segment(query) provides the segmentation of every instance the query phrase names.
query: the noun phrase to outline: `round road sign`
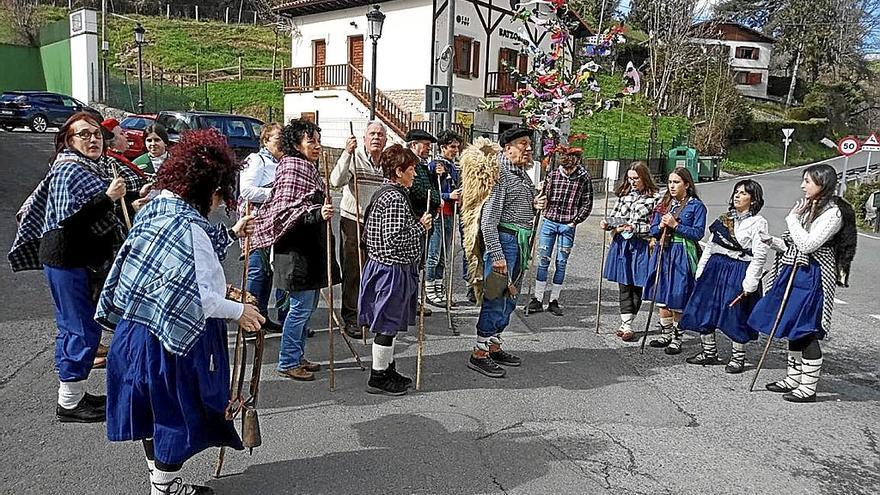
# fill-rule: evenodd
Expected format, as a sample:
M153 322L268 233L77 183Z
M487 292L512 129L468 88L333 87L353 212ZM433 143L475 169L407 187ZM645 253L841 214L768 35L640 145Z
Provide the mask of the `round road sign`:
M848 156L852 155L859 151L861 145L859 141L856 137L852 136L848 136L843 138L838 141L838 148L839 152L843 155Z

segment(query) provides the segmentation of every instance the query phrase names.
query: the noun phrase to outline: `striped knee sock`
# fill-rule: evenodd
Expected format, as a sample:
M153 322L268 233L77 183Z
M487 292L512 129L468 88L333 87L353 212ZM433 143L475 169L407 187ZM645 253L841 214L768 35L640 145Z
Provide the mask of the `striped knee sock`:
M700 335L702 351L705 356L708 357L713 358L717 357L717 349L716 336L714 330L713 332L705 334Z
M745 344L733 342L732 345L732 353L730 361L731 363L735 363L741 366L745 364Z
M800 384L791 394L799 398L805 398L810 397L816 394L816 390L824 358L820 357L817 359L802 358Z

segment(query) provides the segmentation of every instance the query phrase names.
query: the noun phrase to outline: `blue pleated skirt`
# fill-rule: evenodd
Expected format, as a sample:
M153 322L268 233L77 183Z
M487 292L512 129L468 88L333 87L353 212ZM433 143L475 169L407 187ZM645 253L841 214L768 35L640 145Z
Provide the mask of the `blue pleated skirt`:
M383 264L369 258L362 274L358 306L359 312L359 325L368 326L372 333L394 336L401 331L406 331L409 325L415 325L416 321L420 282L418 265Z
M123 319L117 326L107 359L107 433L109 441L127 441L153 438L156 459L167 464L180 464L206 448L224 446L240 450L244 448L232 422L225 419L225 411L229 398L230 376L226 324L222 319L208 319L205 331L188 355L182 357L168 352L146 326Z
M747 321L760 296L761 289L743 299L731 309L728 305L742 293L742 283L750 263L719 254L711 255L703 271L701 277L696 281L693 292L685 308L679 326L682 330L688 330L703 334L710 333L715 330L720 330L734 342L745 343L757 339L758 333L747 325Z
M603 275L607 280L621 284L645 287L647 281L649 269L649 244L647 240L637 237L633 237L629 239L625 239L619 234L614 236L607 255L605 267Z
M660 276L656 291L654 286L655 278L655 270L657 266L657 257L660 250L655 247L649 261L649 269L644 298L646 300L654 300L656 304L669 310L679 312L683 310L693 291L695 283L694 274L691 270L685 247L679 243L672 243L664 249L660 269Z
M805 267L799 266L796 273L790 296L787 302L774 338L784 338L790 340L798 340L814 333L820 340L824 338L826 331L822 327L822 311L824 299L821 280L821 268L815 260ZM769 335L776 317L793 267L784 264L772 288L757 303L748 321L748 326L757 331Z

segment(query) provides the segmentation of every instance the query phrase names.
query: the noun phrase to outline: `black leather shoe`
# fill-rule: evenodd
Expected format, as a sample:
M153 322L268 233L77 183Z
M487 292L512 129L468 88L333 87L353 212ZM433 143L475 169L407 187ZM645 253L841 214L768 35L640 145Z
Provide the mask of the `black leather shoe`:
M360 326L355 323L346 323L344 330L349 337L353 339L363 339L363 332Z
M776 393L785 393L792 392L796 388L789 388L778 384L779 382L766 383L765 387L767 390Z
M396 378L395 374L389 369L378 371L371 368L371 374L368 383L367 392L371 394L378 394L394 396L406 395L407 386L404 382Z
M789 402L800 403L805 403L816 402L818 396L815 394L803 397L796 395L793 393L787 393L783 395L783 399Z
M283 326L277 322L272 320L265 315L266 320L261 326L263 330L267 333L281 333L283 330Z
M536 297L532 297L528 304L526 308L527 313L531 314L532 313L538 313L543 312L544 309L542 303Z
M547 311L556 316L563 316L564 314L559 305L557 300L553 300L548 304Z
M687 358L686 361L689 364L701 365L705 366L708 365L718 365L723 364L721 360L716 356L710 356L701 351L697 354L693 356Z
M66 409L59 405L56 406L56 417L61 422L90 423L105 422L105 407L88 403L84 398L73 409Z
M413 384L413 380L412 379L397 372L396 367L396 361L392 361L389 366L387 371L391 373L393 377L404 384L406 388L411 388Z
M82 401L88 404L96 406L102 408L106 408L106 395L93 395L86 392L83 397Z

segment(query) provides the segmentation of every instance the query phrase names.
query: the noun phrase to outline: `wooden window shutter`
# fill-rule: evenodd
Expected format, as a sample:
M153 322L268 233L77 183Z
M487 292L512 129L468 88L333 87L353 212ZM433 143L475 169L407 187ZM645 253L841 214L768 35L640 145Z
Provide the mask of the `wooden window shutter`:
M752 85L757 85L761 84L762 80L762 74L760 73L748 73L747 80L747 84Z
M518 66L517 68L520 74L524 74L528 73L528 56L524 54L519 54L518 59Z
M759 60L760 48L757 48L757 47L752 49L752 57L750 57L754 60Z
M479 77L480 51L480 43L478 40L474 40L472 44L472 54L471 75L475 78Z
M461 73L460 69L463 56L463 41L464 41L463 37L458 35L454 37L454 48L453 71L456 75Z

